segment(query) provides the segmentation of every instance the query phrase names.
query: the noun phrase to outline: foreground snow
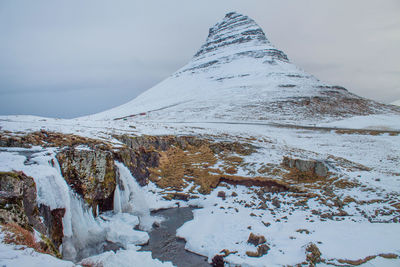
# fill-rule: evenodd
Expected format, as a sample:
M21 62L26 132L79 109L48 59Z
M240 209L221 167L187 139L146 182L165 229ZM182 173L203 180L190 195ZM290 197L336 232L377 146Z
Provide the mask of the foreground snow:
M178 231L178 235L187 240L186 249L211 258L224 249L238 252L229 256L225 259L233 264L240 264L244 266L269 266L300 263L305 260L305 246L310 242L317 244L324 257L333 261L340 259L360 259L382 253L400 254L397 242L400 235L400 223L372 223L365 219L359 209L369 214L378 209L392 209L388 202L397 200L400 189L399 169L400 139L398 135L341 134L317 130L289 129L263 125L201 123L160 123L127 121L89 122L47 119L46 121L19 116L9 117L1 122L2 130L21 131L28 132L43 129L81 135L119 143L111 137L114 133L147 134L193 134L227 138L231 140L254 139L253 144L258 147L258 152L247 157L246 161L256 169L264 162L279 164L285 154L301 158L326 159L330 157L344 158L353 164L359 164L361 169L354 169L344 166L337 166L335 171L349 179L353 179L360 183L360 187L345 189L334 193L342 198L347 196L363 201L385 200L382 204L348 205L343 209L351 215L337 221L333 220L324 221L310 213L310 209L336 211L312 198L307 201L309 211L292 205L295 199L286 193L274 194L270 196L278 199L281 204L279 208L270 205L266 211L243 206L253 201L254 189L241 186L227 188L219 187L210 194L187 202L181 202L181 207L190 204L203 207L194 211L194 219L184 224ZM126 249L115 252L108 252L86 259L95 262L101 262L106 266L115 266L123 263L125 258L146 262L150 266L161 263L156 260L152 260L148 252L138 252L133 245L146 241L145 232L133 230L131 226L138 223L137 216L143 216L143 210L138 210L132 214L120 213L129 202L122 191L118 197L120 202L115 208L116 214L108 214L108 226L98 219L90 218L89 213L83 212L65 218L66 225L78 222L80 227L89 227L100 233L106 233L109 240L118 240L124 244ZM38 188L38 201L56 207L65 207L65 201L48 193L53 191L67 199L67 187L57 168L50 166L49 161L56 151L48 148L34 147L30 149L13 148L0 148L0 171L20 170L35 178ZM128 188L141 194L141 199L145 199L143 206L148 210L176 206L175 201L171 202L162 200L159 195L160 190L153 184L139 188L133 184ZM255 247L246 243L250 232L266 236L268 246L272 248L267 255L259 258L246 257L246 251L254 251ZM21 260L31 256L39 262L47 260L50 256L43 256L22 251L5 250L4 258L12 258L15 253L23 254ZM387 266L399 264L399 260L382 259L378 257L364 266ZM369 118L369 120L382 122L381 127L395 126L396 118L391 116L382 117ZM117 163L121 173L133 181L133 178L122 164ZM24 164L26 157L23 152L31 152L31 165ZM227 197L225 201L217 196L217 191L224 191ZM351 124L337 124L329 126L350 128ZM247 170L239 169L241 175L248 175ZM238 194L237 198L230 197L233 192ZM71 227L66 227L66 233L70 232ZM300 229L306 229L310 234L305 233ZM71 264L62 261L58 264ZM55 183L48 183L49 179ZM52 189L48 186L57 186ZM270 224L267 228L264 223Z
M3 266L11 266L9 267L18 266L45 267L69 267L76 266L73 262L61 260L49 255L45 254L38 253L30 248L25 248L20 246L8 245L3 243L2 241L4 237L2 233L0 233L0 265Z

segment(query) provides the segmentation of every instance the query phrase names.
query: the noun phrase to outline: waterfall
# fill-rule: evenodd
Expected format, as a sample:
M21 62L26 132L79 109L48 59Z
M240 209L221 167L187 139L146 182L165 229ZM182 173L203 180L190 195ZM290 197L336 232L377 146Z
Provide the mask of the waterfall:
M150 210L148 206L146 201L146 197L142 189L135 179L131 174L128 168L123 164L119 162L115 162L118 170L118 180L117 187L114 194L114 201L117 201L117 203L114 202L114 212L117 213L122 212L126 213L130 213L139 217L140 221L139 228L143 230L150 230L155 219L150 214Z
M48 206L51 210L61 208L65 209L65 213L62 219L63 227L63 243L61 248L64 259L73 260L87 256L97 252L99 246L105 239L105 232L103 229L102 222L93 216L92 210L85 203L80 196L73 192L63 177L57 160L55 157L56 149L49 149L45 151L41 151L32 155L32 160L37 164L26 166L24 164L22 170L28 175L33 177L36 185L37 193L37 201L38 205L42 204ZM48 162L54 162L54 166L51 164Z
M149 237L146 232L135 230L134 227L140 223L140 227L145 230L150 229L154 220L150 215L150 211L146 203L145 195L140 187L132 176L129 171L122 163L116 162L118 173L118 181L114 195L114 213L105 213L100 216L95 218L91 209L80 196L73 191L63 177L57 160L55 157L56 149L48 149L48 150L33 154L33 159L36 164L27 166L20 162L20 168L28 175L33 177L35 181L37 190L37 203L48 206L51 210L59 208L65 208L65 213L62 219L63 225L63 242L60 248L64 259L76 261L100 253L104 252L104 245L111 242L121 247L128 248L132 245L134 246L144 244L148 241ZM49 164L53 162L56 164Z

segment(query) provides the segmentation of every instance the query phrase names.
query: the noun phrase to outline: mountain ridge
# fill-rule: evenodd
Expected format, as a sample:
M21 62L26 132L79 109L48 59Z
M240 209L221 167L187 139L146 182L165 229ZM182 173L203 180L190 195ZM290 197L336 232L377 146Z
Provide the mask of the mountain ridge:
M392 112L400 114L400 109L363 98L349 92L343 87L330 85L319 80L290 62L285 53L272 45L261 28L255 21L248 17L235 12L229 12L224 18L209 29L209 34L205 42L191 60L184 66L162 82L146 91L131 101L118 107L83 118L99 120L106 119L141 119L161 121L215 120L244 121L273 121L296 122L301 119L306 123L314 123L318 121L330 121L358 115L365 115Z

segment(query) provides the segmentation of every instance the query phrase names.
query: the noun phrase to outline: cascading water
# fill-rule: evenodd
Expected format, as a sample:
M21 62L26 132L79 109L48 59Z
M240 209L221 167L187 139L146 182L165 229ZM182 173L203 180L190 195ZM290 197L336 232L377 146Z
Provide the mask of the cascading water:
M116 162L117 169L119 174L118 184L114 194L114 211L102 214L98 217L94 217L92 210L68 185L62 175L59 167L58 162L54 156L56 151L51 151L52 153L45 152L35 154L35 162L41 167L35 166L36 173L26 171L35 178L37 190L38 204L47 205L50 209L65 208L65 214L63 218L63 243L60 249L64 259L78 261L89 256L102 253L106 245L112 243L119 247L127 248L147 243L149 237L146 232L135 230L134 227L138 225L140 220L140 228L145 230L150 229L154 220L151 216L144 195L136 181L132 176L129 171L122 163ZM54 166L48 162L55 162Z
M138 216L140 220L139 229L147 231L151 229L152 225L155 220L155 218L150 215L150 210L147 204L145 195L136 181L132 176L128 168L123 164L119 162L115 162L118 170L118 181L116 189L114 195L114 212L117 213L123 212L124 213L129 213Z

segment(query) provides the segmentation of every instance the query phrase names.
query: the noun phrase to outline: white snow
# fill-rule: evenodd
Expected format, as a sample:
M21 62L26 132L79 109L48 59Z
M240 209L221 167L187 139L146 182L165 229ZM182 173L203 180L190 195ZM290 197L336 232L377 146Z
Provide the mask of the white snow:
M400 131L400 115L378 114L380 115L357 116L342 120L319 124L318 126L331 127L343 128L356 129L365 129L388 130L395 130Z
M52 256L46 254L42 254L37 252L30 248L25 248L20 246L8 245L0 241L0 265L3 266L16 267L20 266L41 267L72 267L77 266L72 262L58 259ZM0 240L3 241L3 233L0 233Z
M395 105L400 106L400 99L398 100L391 103L393 105Z
M170 266L174 266L168 262L162 262L156 259L152 259L151 252L138 252L136 247L132 247L127 250L120 250L116 252L107 252L94 256L87 258L80 262L80 264L86 264L92 266L114 267L118 266L119 267L143 266L150 267L163 266L165 267Z

